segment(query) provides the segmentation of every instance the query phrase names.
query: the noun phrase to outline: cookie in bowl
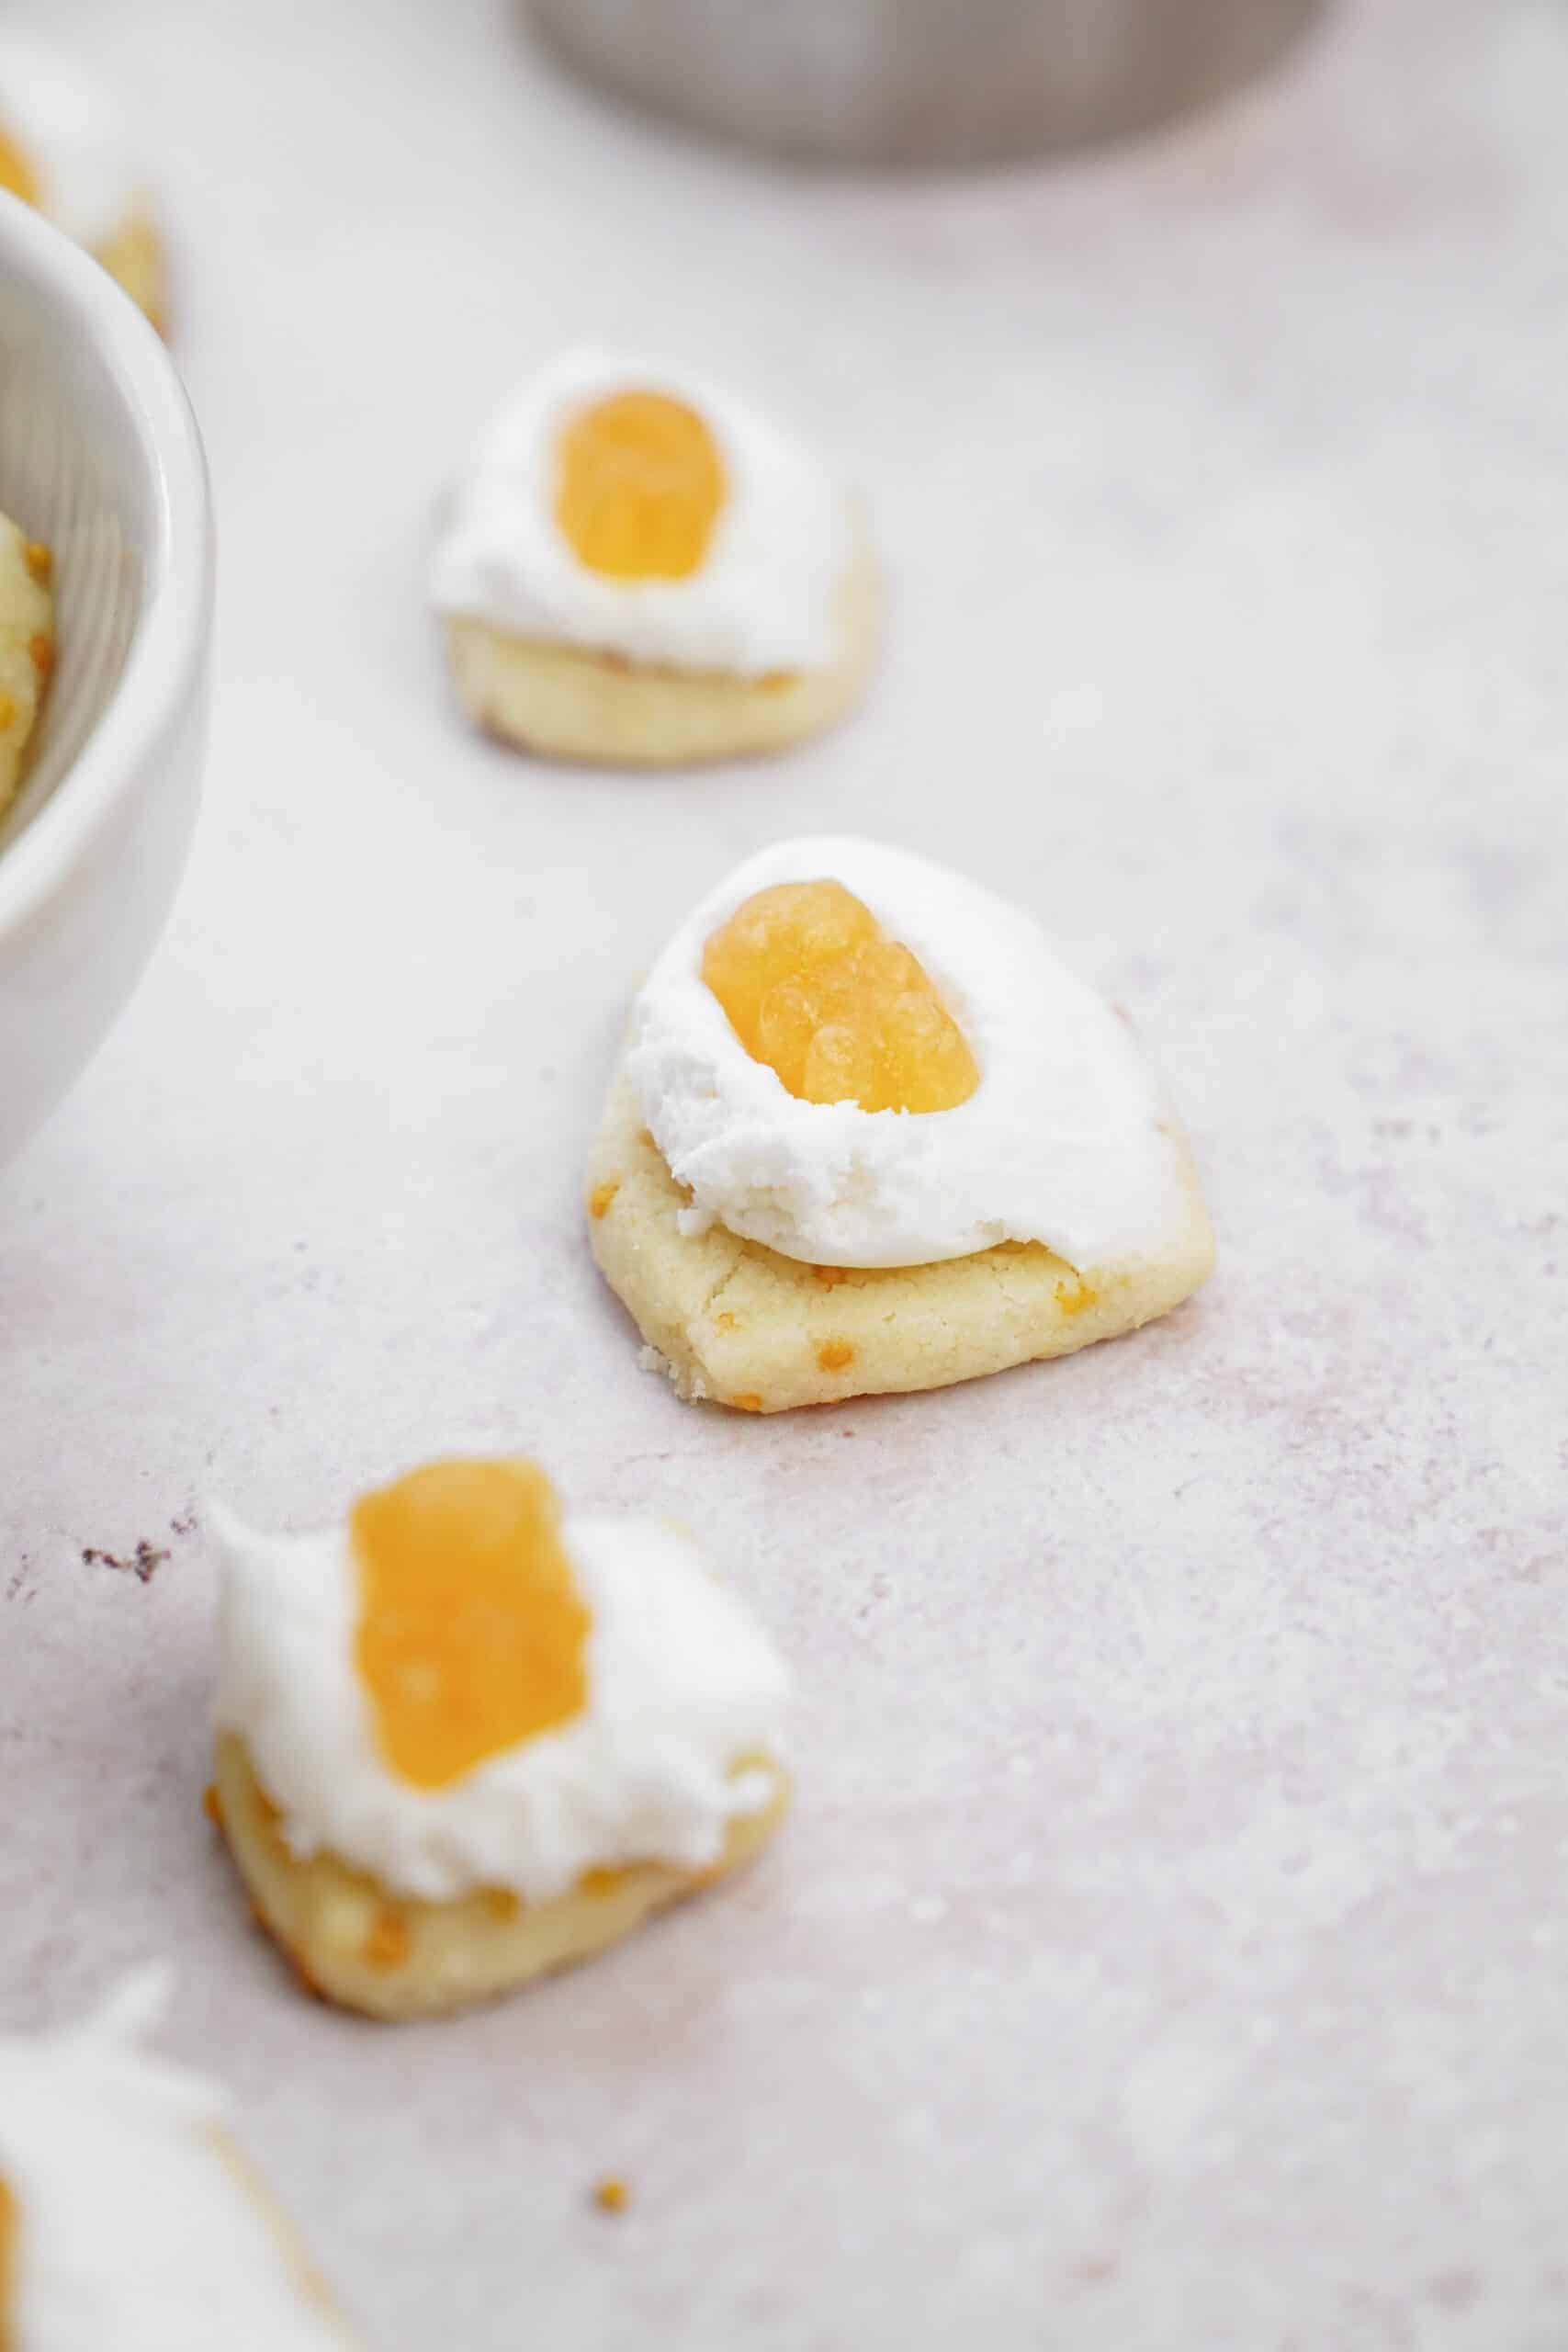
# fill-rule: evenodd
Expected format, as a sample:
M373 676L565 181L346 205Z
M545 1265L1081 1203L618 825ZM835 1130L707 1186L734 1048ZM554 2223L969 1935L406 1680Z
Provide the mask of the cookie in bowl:
M874 650L881 598L877 569L855 505L815 454L741 397L674 368L588 351L568 355L520 386L489 425L460 480L434 559L432 587L459 701L478 724L513 744L546 756L631 765L670 765L779 750L834 723L858 696Z
M159 330L165 331L167 308L166 264L161 233L121 112L107 93L68 58L19 28L0 28L0 187L28 202L97 258Z
M749 861L707 896L677 932L635 999L627 1041L590 1161L586 1208L596 1262L682 1396L757 1412L948 1385L1126 1333L1179 1305L1212 1271L1213 1242L1188 1146L1165 1091L1123 1021L1059 959L1032 917L942 866L870 841L825 838L785 842Z
M710 1884L761 1850L789 1801L780 1741L787 1680L781 1660L739 1602L711 1576L689 1538L659 1521L563 1512L545 1472L522 1459L463 1457L427 1464L355 1502L344 1527L310 1536L260 1536L225 1517L216 1777L210 1802L262 1920L313 1993L386 2019L429 2015L491 1997L606 1948L657 1911Z
M55 659L51 551L45 545L29 539L11 519L0 514L0 816L4 815L21 781L34 726Z
M106 2011L63 2033L0 2040L0 2344L9 2352L80 2352L88 2346L139 2352L350 2352L353 2340L228 2132L222 2098L205 2082L147 2053L142 2041L164 2000L157 1973L132 1981Z

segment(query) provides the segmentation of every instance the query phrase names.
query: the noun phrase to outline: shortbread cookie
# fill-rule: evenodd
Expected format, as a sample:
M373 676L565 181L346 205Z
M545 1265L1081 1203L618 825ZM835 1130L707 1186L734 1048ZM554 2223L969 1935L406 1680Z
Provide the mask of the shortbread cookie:
M1212 1232L1184 1144L1175 1137L1186 1166L1187 1214L1180 1238L1158 1260L1077 1270L1041 1244L1007 1242L973 1255L919 1267L856 1269L801 1263L715 1225L691 1237L679 1230L692 1196L676 1184L643 1122L637 1099L624 1075L614 1089L590 1161L590 1229L594 1258L681 1396L764 1414L867 1395L940 1387L1123 1335L1168 1312L1202 1283L1214 1261Z
M682 1396L766 1413L864 1394L937 1387L1129 1332L1180 1303L1212 1271L1213 1241L1185 1136L1125 1023L1060 965L1026 915L926 862L866 842L827 840L785 844L740 868L683 925L638 994L625 1055L590 1161L587 1203L594 1258Z
M679 764L780 749L834 722L860 694L878 638L882 591L863 523L815 458L731 394L642 363L587 354L569 356L523 387L492 424L460 484L436 557L433 587L459 699L476 722L507 741L547 756L637 765Z
M512 1888L491 1885L441 1902L398 1895L372 1873L353 1869L325 1850L300 1860L290 1850L281 1826L282 1815L257 1781L243 1740L230 1734L219 1739L213 1805L262 1921L287 1955L304 1986L319 1996L374 2017L397 2019L457 2009L518 1988L535 1977L574 1964L622 1939L651 1915L715 1883L761 1850L780 1825L788 1802L788 1781L776 1762L758 1758L755 1767L773 1791L762 1808L730 1819L717 1860L699 1870L654 1861L589 1869L571 1890L537 1905L526 1905Z
M65 57L20 28L0 28L0 187L29 203L95 255L162 332L166 319L166 268L162 241L122 115L107 95Z
M13 798L21 779L36 718L54 662L54 626L50 549L28 540L16 524L0 515L0 817Z
M205 2083L142 2052L140 2040L163 2000L157 1976L136 1980L106 2014L64 2034L0 2041L0 2346L15 2352L349 2352L351 2338L289 2230L227 2134L221 2100Z
M658 1910L722 1877L765 1845L788 1804L779 1739L786 1680L776 1654L680 1533L658 1521L561 1517L544 1474L522 1461L459 1460L422 1468L355 1505L345 1531L303 1538L263 1538L227 1524L217 1777L212 1804L264 1923L312 1989L344 2005L389 2019L450 2010L499 1994L604 1949Z

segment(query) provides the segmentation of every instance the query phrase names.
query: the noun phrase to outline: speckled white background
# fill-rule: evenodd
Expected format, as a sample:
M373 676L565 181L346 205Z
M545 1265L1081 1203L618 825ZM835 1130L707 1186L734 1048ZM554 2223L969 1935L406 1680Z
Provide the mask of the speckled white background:
M523 51L501 0L347 0L296 10L229 0L33 0L133 93L177 223L179 347L210 444L224 549L209 801L173 933L113 1043L0 1191L0 2018L63 2018L147 1953L180 1963L175 2046L230 2077L258 2153L381 2352L558 2343L588 2352L940 2352L976 2335L1001 2352L1558 2352L1568 2341L1568 1670L1562 1544L1568 665L1568 14L1535 0L1353 0L1265 91L1135 153L965 185L788 184L602 113ZM1135 1340L939 1396L763 1423L685 1409L649 1377L581 1242L578 1169L628 987L691 893L770 838L829 826L884 831L1027 898L1150 1035L1187 1106L1221 1234L1221 1271L1202 1298ZM215 1489L262 1522L309 1523L384 1471L471 1437L538 1448L575 1495L695 1521L799 1663L801 1806L765 1867L590 1970L459 2024L383 2032L303 2004L258 1939L201 1816L212 1566L198 1512ZM423 535L448 458L515 369L558 337L615 332L759 385L822 433L873 495L897 594L888 664L860 721L778 764L664 782L549 773L468 738L451 715L419 597ZM623 2222L587 2210L587 2184L614 2168L636 2188ZM150 1584L83 1556L167 1548Z

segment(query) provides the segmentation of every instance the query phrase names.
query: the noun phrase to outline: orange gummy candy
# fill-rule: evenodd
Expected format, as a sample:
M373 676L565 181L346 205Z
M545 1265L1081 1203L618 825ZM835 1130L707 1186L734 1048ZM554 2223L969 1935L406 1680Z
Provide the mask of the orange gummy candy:
M702 973L750 1055L772 1067L792 1096L815 1102L856 1102L863 1109L926 1113L954 1108L975 1093L980 1075L967 1043L919 961L908 949L886 936L863 903L835 880L774 885L748 899L705 944Z
M401 1778L424 1790L446 1786L488 1758L573 1718L587 1703L585 1645L592 1623L558 1537L559 1504L543 1470L525 1460L448 1460L420 1468L357 1502L350 1521L361 1602L355 1645L355 1666L371 1702L378 1741L385 1760Z

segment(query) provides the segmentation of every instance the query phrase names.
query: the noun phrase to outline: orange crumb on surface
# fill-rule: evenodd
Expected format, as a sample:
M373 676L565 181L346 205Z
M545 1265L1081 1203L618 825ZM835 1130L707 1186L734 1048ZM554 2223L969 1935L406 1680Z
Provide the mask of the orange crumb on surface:
M592 2199L598 2209L607 2213L618 2213L626 2210L629 2202L630 2192L626 2181L617 2177L606 2177L596 2183L592 2190Z
M520 1914L522 1906L519 1896L511 1889L492 1887L485 1890L485 1904L491 1917L500 1924L505 1924L514 1920Z
M976 1092L980 1074L964 1037L921 965L909 950L886 934L868 908L840 883L825 879L773 886L751 896L707 939L701 971L747 1053L773 1070L790 1095L813 1103L855 1102L867 1111L930 1113L955 1108Z
M581 409L562 430L557 447L556 523L581 564L603 576L622 581L687 578L702 568L728 490L723 461L704 418L684 402L660 392L631 389L594 401Z
M54 664L55 650L52 639L44 632L37 632L29 640L29 655L40 680L49 677Z
M591 1216L596 1220L603 1218L613 1203L620 1188L618 1181L611 1179L601 1182L595 1185L590 1194L588 1205Z
M731 1401L734 1408L746 1412L760 1413L762 1408L762 1401L760 1395L754 1392L746 1392L736 1396Z
M411 1937L407 1922L398 1912L389 1906L381 1909L366 1938L362 1949L362 1956L367 1964L378 1970L392 1971L406 1965L411 1947Z
M817 1363L824 1372L832 1372L843 1369L853 1361L854 1351L852 1345L841 1340L832 1340L820 1344L817 1351Z
M575 1717L587 1702L585 1645L592 1620L577 1589L558 1533L560 1504L539 1466L516 1459L465 1459L428 1464L356 1503L350 1521L360 1600L354 1660L370 1701L377 1742L388 1767L417 1788L446 1787L484 1759Z
M204 1791L202 1800L203 1810L209 1820L217 1826L221 1827L223 1821L223 1811L220 1796L216 1782L209 1782Z
M51 575L53 565L52 550L41 542L32 541L27 543L24 548L24 560L29 575L39 584L47 583Z

